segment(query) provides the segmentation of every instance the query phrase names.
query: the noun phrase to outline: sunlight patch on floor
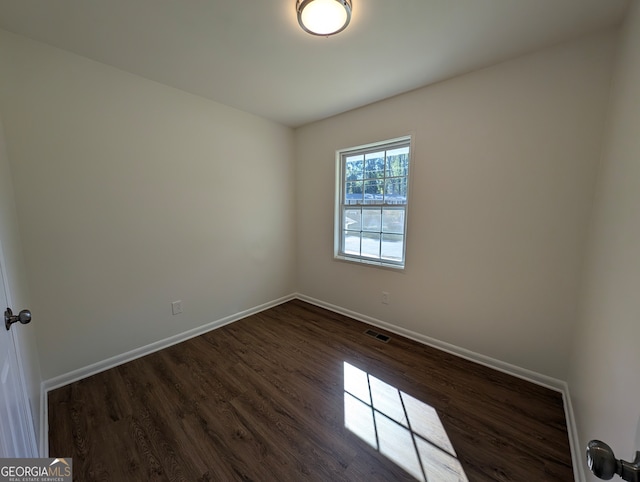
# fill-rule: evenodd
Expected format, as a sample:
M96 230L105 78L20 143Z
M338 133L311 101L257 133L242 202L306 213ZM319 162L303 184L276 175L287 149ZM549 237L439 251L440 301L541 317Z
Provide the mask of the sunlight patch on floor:
M422 482L469 482L439 417L434 408L344 361L344 405L345 427L375 449Z

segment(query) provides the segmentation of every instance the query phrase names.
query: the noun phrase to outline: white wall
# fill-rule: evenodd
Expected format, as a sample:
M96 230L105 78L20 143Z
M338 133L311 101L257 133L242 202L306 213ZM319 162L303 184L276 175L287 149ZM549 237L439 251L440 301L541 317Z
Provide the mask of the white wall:
M639 363L625 330L637 333L637 303L630 293L637 284L637 226L630 221L638 202L638 143L633 127L638 125L638 5L627 24L593 228L581 322L574 334L586 236L608 102L610 74L618 36L613 32L595 35L484 69L298 129L295 134L288 128L0 30L0 99L8 156L0 141L0 235L7 258L15 304L33 308L35 328L24 337L26 349L33 354L36 335L45 380L277 298L295 291L549 376L565 379L572 359L571 386L584 441L597 436L619 444L623 457L639 416L631 399L639 395L632 368ZM335 150L409 133L415 135L406 271L400 272L332 260ZM185 313L172 318L169 302L181 298ZM36 356L29 359L30 379L39 380ZM604 364L591 372L592 354L604 354ZM380 304L380 291L391 292L391 305ZM621 340L629 345L619 352L607 347ZM605 408L618 411L611 426ZM574 358L566 351L576 336Z
M568 358L567 351L576 314L580 269L610 86L611 63L616 45L616 33L610 32L551 48L300 128L296 132L296 164L298 255L298 290L304 294L497 359L556 378L566 379ZM408 134L414 134L407 248L407 267L404 273L332 260L336 150ZM390 293L390 305L379 302L382 290Z
M31 308L33 304L33 298L30 293L24 262L16 213L15 202L11 171L7 154L2 119L0 119L0 247L2 251L5 270L8 276L11 308L16 312L26 308ZM17 349L22 363L34 425L36 441L39 439L38 429L40 421L40 391L41 377L36 336L38 319L37 314L34 320L30 325L13 325L11 329L15 334L14 338L17 343ZM0 307L0 311L4 312L5 307ZM4 331L4 324L0 328Z
M580 322L575 329L574 352L569 380L582 446L592 439L600 439L610 444L619 459L633 460L636 451L640 450L640 316L640 4L637 0L632 5L622 32L620 49L614 79L608 126L591 229ZM600 480L591 475L588 480Z
M3 75L0 90L0 109L4 117L9 158L13 172L19 224L33 297L43 377L47 379L290 294L294 289L294 226L293 131L289 128L30 40L0 31L0 64ZM184 314L172 317L170 301L182 299Z

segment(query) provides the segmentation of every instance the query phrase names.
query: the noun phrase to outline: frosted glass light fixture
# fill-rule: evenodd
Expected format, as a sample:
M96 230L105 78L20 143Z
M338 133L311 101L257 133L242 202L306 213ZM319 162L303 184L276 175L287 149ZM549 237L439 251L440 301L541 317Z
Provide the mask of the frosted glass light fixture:
M351 0L297 0L296 7L298 21L302 29L311 34L321 36L328 36L336 34L342 31L348 26L351 16L352 4Z

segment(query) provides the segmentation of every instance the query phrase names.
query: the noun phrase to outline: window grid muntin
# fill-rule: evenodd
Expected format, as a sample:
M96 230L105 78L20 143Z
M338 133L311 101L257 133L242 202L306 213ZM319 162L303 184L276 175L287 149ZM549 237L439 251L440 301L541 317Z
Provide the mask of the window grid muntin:
M385 265L404 266L406 246L406 232L407 214L411 145L411 139L402 140L388 143L383 143L370 147L340 152L340 168L341 172L340 187L340 223L339 256L359 260L378 262ZM382 218L385 209L396 209L402 211L403 224L402 233L385 231ZM385 235L402 237L400 259L398 260L382 256L383 246L383 239ZM382 177L370 178L365 177L367 170L366 165L367 155L374 153L383 153ZM363 208L380 209L381 222L379 231L365 230L362 213ZM404 192L405 192L404 200L389 201L387 197L387 180L405 180ZM406 149L406 153L393 155L405 155L406 159L401 167L404 173L403 175L387 175L391 169L388 152ZM376 257L363 254L363 233L375 233L379 235L378 253ZM366 199L365 181L382 181L382 194L381 199ZM350 230L345 226L346 210L357 210L358 206L360 211L360 230ZM359 236L359 255L347 251L346 241L349 233ZM353 180L347 178L347 162L362 162L362 168ZM361 184L361 193L362 197L347 199L349 185L353 186Z

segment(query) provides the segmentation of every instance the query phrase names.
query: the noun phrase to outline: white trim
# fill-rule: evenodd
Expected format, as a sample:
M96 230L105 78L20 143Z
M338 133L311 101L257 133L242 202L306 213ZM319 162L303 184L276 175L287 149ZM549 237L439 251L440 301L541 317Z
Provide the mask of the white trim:
M41 391L43 398L41 409L41 453L43 457L48 457L48 392L85 378L145 356L185 341L252 315L266 310L296 298L295 294L291 294L206 324L132 350L52 378L42 382Z
M582 456L568 384L564 381L507 363L427 336L338 306L298 293L296 298L306 302L386 330L462 358L519 378L549 389L553 390L562 394L573 468L575 482L585 481L585 476L582 461Z
M20 337L15 328L10 331L9 336L11 337L15 350L18 367L18 375L24 401L27 405L21 404L20 410L23 412L23 417L27 424L27 440L31 454L34 458L38 453L38 444L36 438L36 433L29 393L26 381L21 346L21 342L17 339ZM2 277L6 302L8 307L12 306L13 304L7 271L7 266L1 239L0 241L0 276ZM1 307L3 313L5 307ZM3 325L0 329L5 329Z
M343 149L336 150L336 167L334 217L334 259L354 263L359 263L384 268L392 268L400 270L404 270L406 262L406 253L408 214L414 143L413 139L415 134L412 132L403 136L391 139ZM346 204L346 195L344 191L346 180L346 157L361 154L366 160L366 154L382 150L386 151L396 149L402 147L409 147L409 161L406 176L397 176L407 178L406 199L404 205L387 205L383 203L365 204ZM377 208L396 208L404 211L404 220L402 248L402 260L398 262L382 258L379 245L378 258L368 257L362 254L350 254L346 252L344 234L345 230L344 221L344 209L354 209ZM381 225L379 235L385 234ZM364 232L361 225L360 233ZM386 170L383 178L386 179Z
M39 429L40 431L40 440L39 449L40 457L47 458L49 457L48 450L48 438L49 433L48 418L48 394L45 385L45 381L42 381L40 385L41 408L40 425Z
M562 393L565 383L561 380L557 379L492 358L427 336L380 320L375 318L333 305L302 294L297 294L296 298L301 300L371 325L376 326L426 345L491 368Z
M563 396L565 411L565 417L567 425L567 429L571 452L574 477L576 481L585 481L584 460L585 456L580 444L575 417L568 384L564 382Z
M294 299L300 300L386 330L465 359L561 393L563 397L565 415L575 481L585 481L577 429L568 384L564 381L507 363L391 324L299 293L294 293L190 330L90 365L42 382L41 395L41 406L42 410L40 432L41 448L40 452L42 457L48 457L48 406L47 399L49 391L139 358L187 340Z

